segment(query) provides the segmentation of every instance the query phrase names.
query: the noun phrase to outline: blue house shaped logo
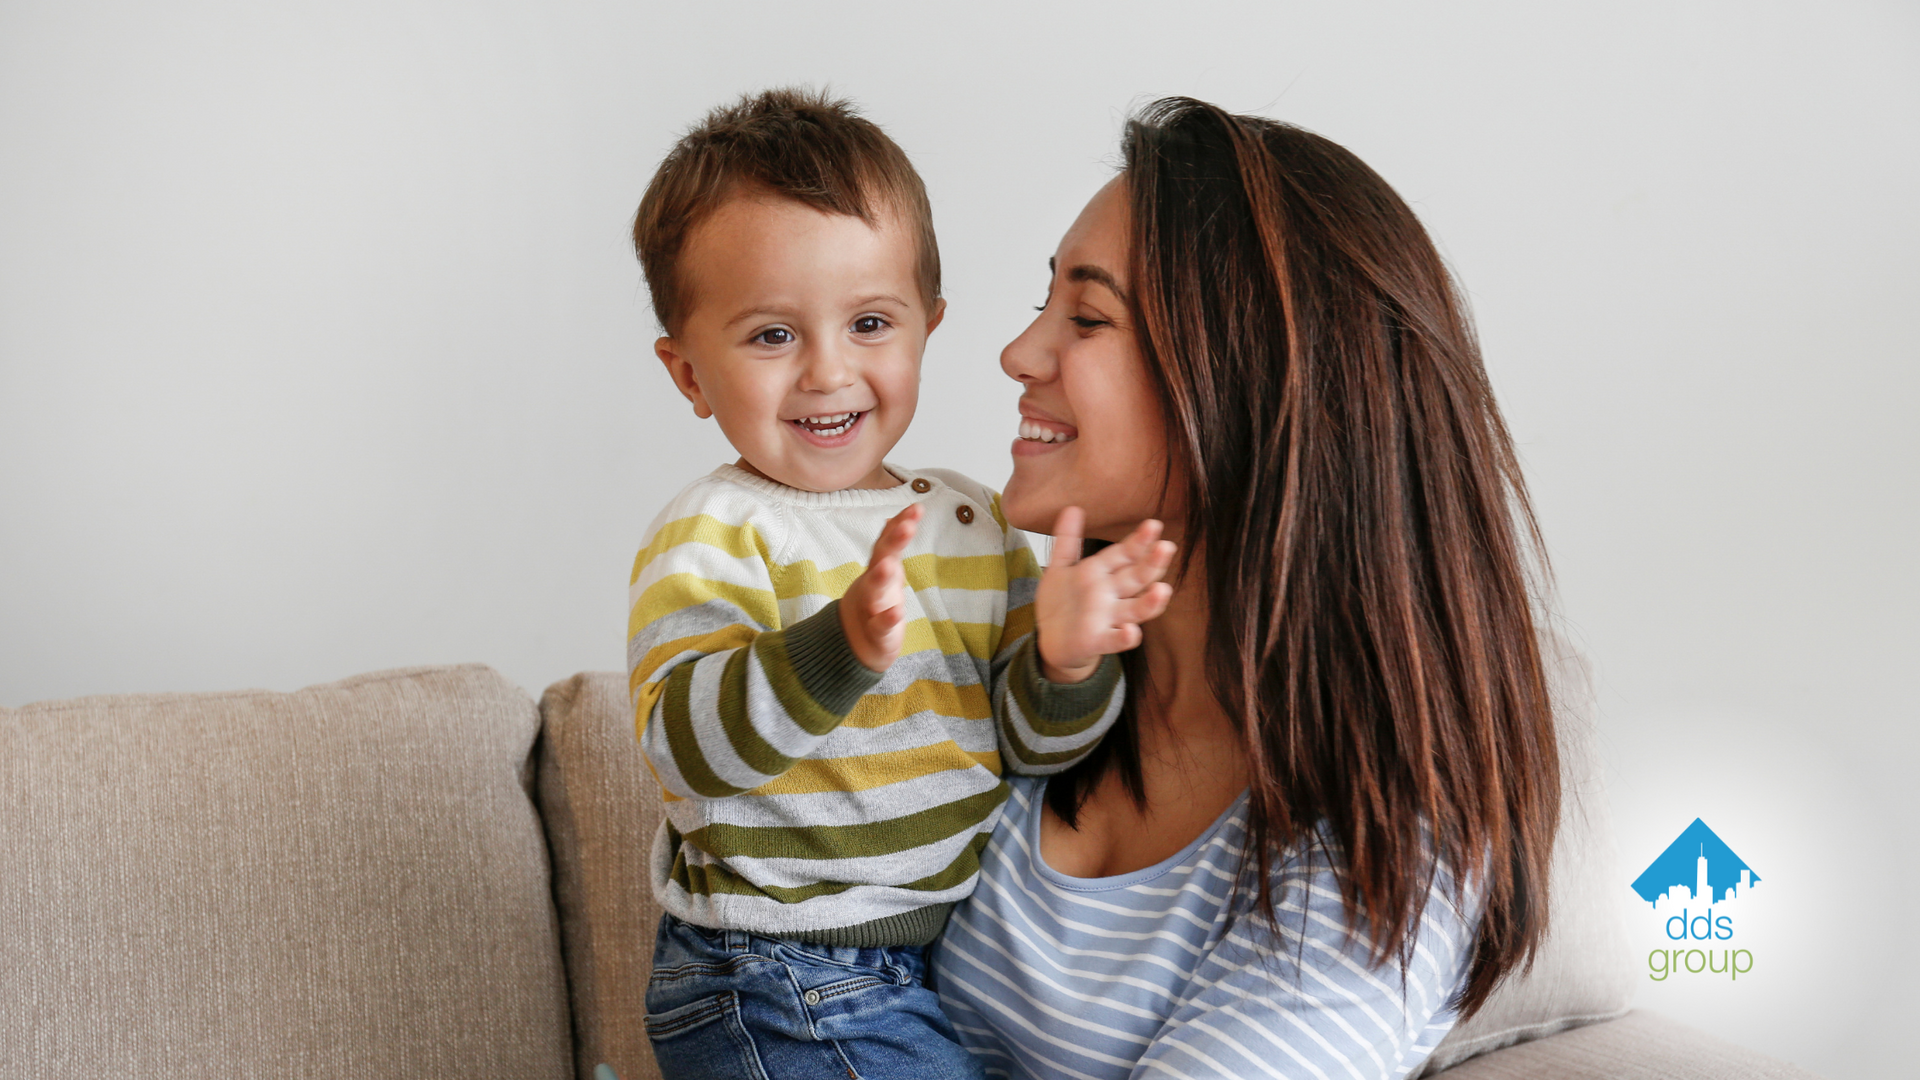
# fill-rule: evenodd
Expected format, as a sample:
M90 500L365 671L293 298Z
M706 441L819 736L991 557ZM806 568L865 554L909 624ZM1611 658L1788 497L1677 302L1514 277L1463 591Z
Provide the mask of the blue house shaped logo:
M1674 890L1685 890L1690 900L1711 904L1736 895L1742 895L1761 879L1700 819L1696 818L1662 854L1633 882L1632 887L1641 898L1652 904Z

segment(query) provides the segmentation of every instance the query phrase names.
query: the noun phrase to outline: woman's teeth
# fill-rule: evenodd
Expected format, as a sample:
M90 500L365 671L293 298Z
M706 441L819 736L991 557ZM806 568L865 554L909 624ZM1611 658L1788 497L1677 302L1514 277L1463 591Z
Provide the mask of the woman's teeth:
M822 416L808 417L795 421L812 433L825 437L831 437L846 433L863 413L857 412L847 412Z
M1061 443L1074 440L1077 435L1058 431L1030 420L1023 419L1019 426L1019 438L1050 443Z

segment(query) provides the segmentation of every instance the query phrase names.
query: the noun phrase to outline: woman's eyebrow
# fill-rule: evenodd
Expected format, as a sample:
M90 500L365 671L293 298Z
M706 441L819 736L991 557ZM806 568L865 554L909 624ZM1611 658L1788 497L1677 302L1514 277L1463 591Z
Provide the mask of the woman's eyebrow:
M1125 291L1110 272L1100 266L1092 264L1080 264L1069 268L1066 275L1068 280L1078 282L1093 282L1103 285L1124 303L1130 303ZM1049 258L1048 264L1050 272L1056 270L1056 264L1054 258Z

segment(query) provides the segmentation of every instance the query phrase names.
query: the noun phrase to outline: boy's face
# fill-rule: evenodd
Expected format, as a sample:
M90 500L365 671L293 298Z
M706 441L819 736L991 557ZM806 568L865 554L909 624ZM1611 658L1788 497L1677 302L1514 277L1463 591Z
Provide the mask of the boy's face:
M688 236L679 262L690 303L677 334L658 339L654 349L699 417L714 417L748 469L788 486L813 491L889 487L899 483L881 465L914 416L924 341L943 316L944 300L927 312L915 273L917 250L911 231L889 213L872 228L857 217L821 212L798 202L771 196L733 197Z

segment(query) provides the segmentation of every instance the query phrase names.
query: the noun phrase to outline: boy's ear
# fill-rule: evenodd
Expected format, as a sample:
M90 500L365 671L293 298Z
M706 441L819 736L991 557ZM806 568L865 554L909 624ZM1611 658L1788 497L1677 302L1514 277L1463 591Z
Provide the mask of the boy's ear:
M664 336L657 339L654 346L655 354L662 362L679 390L693 406L696 416L702 419L710 418L713 413L698 382L693 366L670 336Z
M942 323L948 302L943 298L936 300L927 323L926 331L929 335Z

